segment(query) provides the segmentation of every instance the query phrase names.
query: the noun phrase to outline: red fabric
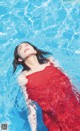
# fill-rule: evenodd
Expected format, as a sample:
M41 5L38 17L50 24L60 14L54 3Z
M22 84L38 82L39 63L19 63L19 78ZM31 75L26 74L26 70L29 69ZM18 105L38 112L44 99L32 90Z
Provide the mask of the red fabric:
M71 83L68 76L64 74L62 70L61 72L61 69L54 66L53 63L50 63L44 70L36 72L25 77L28 78L28 82L26 85L28 94L30 99L34 100L35 101L39 104L42 109L42 112L44 124L45 124L49 131L80 131L80 94L77 90Z

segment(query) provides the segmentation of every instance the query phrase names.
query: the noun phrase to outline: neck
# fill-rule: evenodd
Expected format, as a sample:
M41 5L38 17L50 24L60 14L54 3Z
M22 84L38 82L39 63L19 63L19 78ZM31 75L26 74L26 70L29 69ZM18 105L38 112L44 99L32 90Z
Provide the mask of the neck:
M32 55L28 57L27 57L25 61L23 62L30 67L32 69L33 69L39 66L40 64L38 61L37 57L35 56L37 55Z

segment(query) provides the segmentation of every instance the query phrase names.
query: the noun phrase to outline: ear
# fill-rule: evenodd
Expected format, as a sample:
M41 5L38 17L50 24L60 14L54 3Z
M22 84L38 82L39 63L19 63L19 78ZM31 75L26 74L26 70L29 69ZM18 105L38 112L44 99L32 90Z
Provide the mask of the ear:
M20 62L24 61L20 58L18 58L18 61Z

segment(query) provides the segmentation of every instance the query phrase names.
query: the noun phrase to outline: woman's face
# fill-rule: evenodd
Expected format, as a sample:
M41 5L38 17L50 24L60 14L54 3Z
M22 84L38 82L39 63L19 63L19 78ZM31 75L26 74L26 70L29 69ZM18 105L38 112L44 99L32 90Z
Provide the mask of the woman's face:
M28 43L23 43L19 45L17 50L19 57L20 55L22 59L24 59L30 55L32 54L36 54L38 52Z

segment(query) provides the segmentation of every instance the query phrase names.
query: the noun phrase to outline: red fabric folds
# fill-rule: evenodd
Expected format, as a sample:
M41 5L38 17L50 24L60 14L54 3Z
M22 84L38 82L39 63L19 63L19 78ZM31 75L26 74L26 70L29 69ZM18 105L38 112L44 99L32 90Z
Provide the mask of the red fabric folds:
M70 81L69 77L62 71L57 67L55 67L53 63L50 63L50 65L46 67L43 71L39 71L25 77L28 78L28 82L26 86L28 88L26 88L30 99L34 100L35 101L39 104L42 109L42 112L44 124L45 124L49 131L80 131L80 94L77 90L76 87L74 87Z

